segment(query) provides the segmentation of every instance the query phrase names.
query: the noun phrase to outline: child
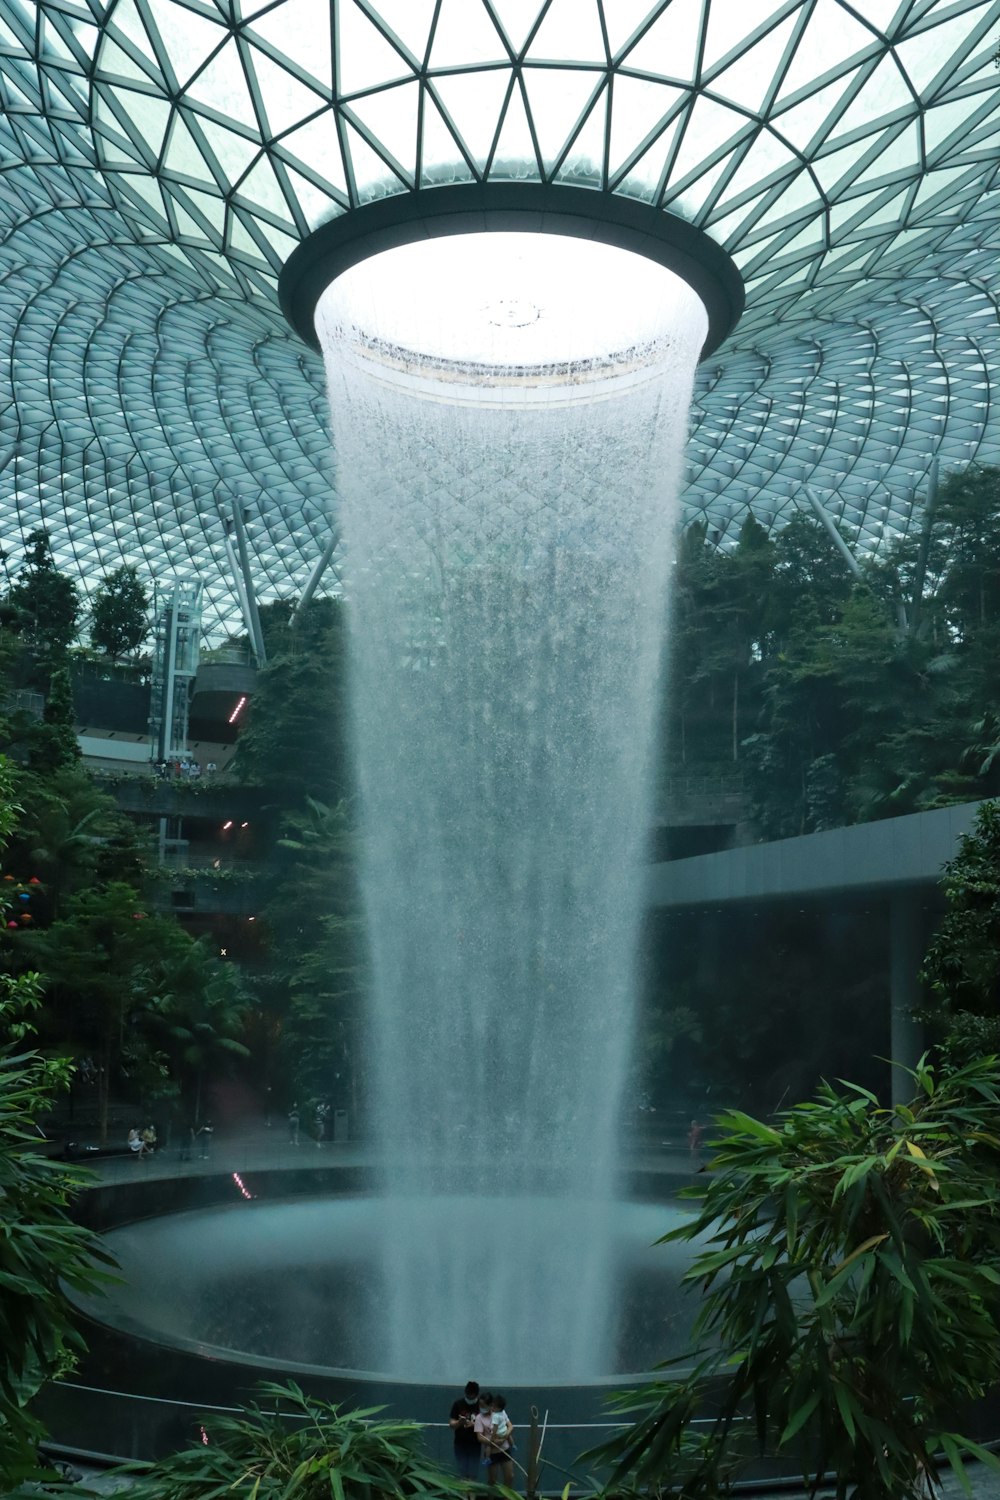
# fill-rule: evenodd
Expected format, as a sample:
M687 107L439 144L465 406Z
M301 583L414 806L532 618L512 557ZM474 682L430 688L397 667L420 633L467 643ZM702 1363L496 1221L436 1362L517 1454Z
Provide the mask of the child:
M497 1393L492 1396L491 1409L491 1431L488 1451L492 1452L489 1476L491 1484L501 1483L508 1487L513 1487L514 1482L513 1463L511 1456L513 1444L513 1427L505 1408L505 1398L503 1394Z
M487 1391L481 1391L479 1398L479 1407L473 1423L473 1431L481 1446L481 1463L486 1464L492 1462L493 1456L491 1443L492 1431L492 1394Z

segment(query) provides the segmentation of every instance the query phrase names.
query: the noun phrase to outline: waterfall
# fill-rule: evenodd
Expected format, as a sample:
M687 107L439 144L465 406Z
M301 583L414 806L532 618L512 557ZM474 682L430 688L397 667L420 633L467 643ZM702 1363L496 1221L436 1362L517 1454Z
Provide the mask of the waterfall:
M645 843L651 820L651 777L678 484L693 373L707 323L700 302L667 272L615 250L658 278L634 332L579 353L588 312L571 304L572 353L538 354L552 333L531 294L504 295L485 306L486 352L470 346L467 310L450 308L460 358L424 346L387 295L352 300L349 273L326 290L317 320L328 371L351 634L350 695L359 789L363 895L373 966L370 1063L384 1208L382 1327L373 1334L382 1367L401 1379L578 1380L602 1374L613 1334L614 1284L608 1248L618 1188L620 1122L630 1065ZM613 285L591 288L606 303Z

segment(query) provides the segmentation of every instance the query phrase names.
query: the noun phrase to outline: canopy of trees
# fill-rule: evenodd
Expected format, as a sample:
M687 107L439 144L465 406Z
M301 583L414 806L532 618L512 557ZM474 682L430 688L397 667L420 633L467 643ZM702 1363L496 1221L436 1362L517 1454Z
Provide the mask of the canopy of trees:
M671 765L699 773L735 767L745 777L758 830L763 837L782 837L994 794L1000 790L1000 717L996 708L1000 669L1000 470L971 468L946 478L922 528L898 541L886 541L875 558L860 559L860 580L854 577L822 525L804 514L769 535L750 517L730 551L710 543L704 524L690 526L679 543L674 589L672 645L666 703L666 753Z

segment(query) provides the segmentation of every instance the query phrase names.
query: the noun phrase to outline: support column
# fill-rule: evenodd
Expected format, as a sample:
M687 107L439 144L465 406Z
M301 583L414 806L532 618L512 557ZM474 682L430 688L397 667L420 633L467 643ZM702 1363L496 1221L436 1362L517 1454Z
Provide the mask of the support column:
M918 976L923 957L922 901L919 890L899 890L890 896L890 1055L893 1061L911 1068L915 1066L923 1050L923 1027L914 1014L922 999ZM892 1075L892 1104L908 1102L913 1093L911 1080L897 1068Z

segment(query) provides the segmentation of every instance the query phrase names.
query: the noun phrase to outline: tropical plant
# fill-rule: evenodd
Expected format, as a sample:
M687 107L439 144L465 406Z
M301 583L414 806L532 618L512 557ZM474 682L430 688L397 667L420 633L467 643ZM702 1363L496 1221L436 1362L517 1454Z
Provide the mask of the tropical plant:
M259 1397L270 1409L254 1403L241 1416L205 1416L200 1440L140 1473L130 1471L129 1495L134 1500L205 1500L230 1494L250 1495L253 1500L344 1500L400 1500L423 1496L431 1500L451 1500L467 1493L465 1485L425 1455L419 1425L377 1418L379 1408L346 1412L322 1400L307 1397L297 1385L259 1384Z
M608 1489L636 1486L687 1498L713 1497L763 1449L784 1456L802 1474L810 1495L831 1474L839 1497L852 1493L859 1500L923 1500L947 1463L964 1479L963 1454L1000 1467L964 1430L963 1410L1000 1379L1000 1137L1000 1063L987 1057L954 1072L936 1072L925 1058L911 1074L917 1093L911 1105L884 1110L873 1095L855 1086L823 1087L815 1101L782 1111L770 1125L734 1111L721 1115L700 1207L688 1222L663 1238L697 1246L686 1281L702 1290L691 1373L632 1394L621 1402L636 1424L587 1457L614 1463Z
M169 1071L183 1092L189 1120L198 1126L202 1118L206 1078L235 1060L248 1057L249 1050L242 1041L246 1008L234 967L221 961L204 942L197 941L179 953L177 961L160 978L167 981L162 992L149 995L143 1005L144 1027L158 1044L169 1063Z
M149 627L146 613L150 600L149 592L139 579L135 566L124 565L103 578L94 592L91 615L91 642L96 649L110 657L117 657L137 651L147 636Z
M190 952L194 942L175 922L147 911L135 890L124 882L113 882L105 887L78 892L66 903L66 914L43 933L21 935L18 942L39 962L57 1004L76 1013L75 1036L93 1054L97 1067L98 1112L101 1143L107 1140L111 1088L124 1063L128 1072L147 1078L147 1089L167 1079L167 1063L152 1046L143 1024L147 1007L156 996L161 1009L168 995L179 1010L190 1001Z
M960 1059L1000 1049L1000 800L982 803L972 832L962 837L957 855L945 865L941 883L948 907L926 955L922 976L931 993L921 1018L937 1030L946 1048Z
M277 980L287 1000L282 1031L283 1051L298 1094L335 1095L356 1114L358 1108L360 1011L367 984L367 965L357 880L357 835L346 802L331 808L308 797L304 812L287 816L279 846L279 875L264 911L270 941L271 977Z
M75 635L79 610L78 590L72 580L58 571L54 561L48 532L40 528L27 538L24 563L6 598L13 627L27 644L51 656L57 657L65 651Z
M43 1431L27 1407L44 1382L68 1367L83 1344L73 1325L67 1290L94 1293L105 1278L99 1267L111 1263L91 1232L73 1222L67 1209L72 1193L86 1181L88 1174L49 1159L39 1151L40 1133L35 1122L50 1110L57 1094L67 1088L73 1070L67 1058L42 1055L32 1044L33 1020L42 1000L38 976L29 972L16 978L0 974L0 1348L0 1476L6 1487L33 1476L38 1468L34 1448ZM10 768L0 756L0 848L19 811L12 800Z

